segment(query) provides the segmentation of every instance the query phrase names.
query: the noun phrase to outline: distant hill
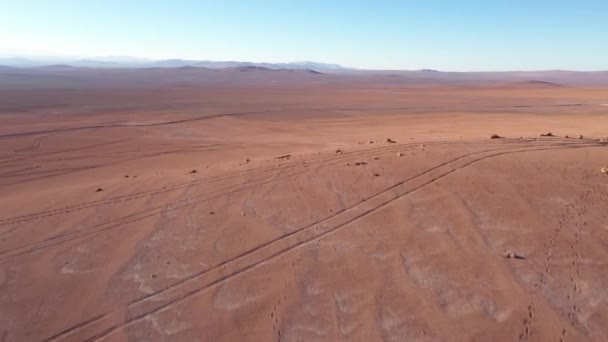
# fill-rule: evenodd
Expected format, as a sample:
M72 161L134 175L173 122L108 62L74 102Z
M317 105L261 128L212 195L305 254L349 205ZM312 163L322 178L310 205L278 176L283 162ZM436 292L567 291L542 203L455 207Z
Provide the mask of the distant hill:
M36 85L40 87L82 87L141 86L145 84L156 86L169 85L186 86L219 85L274 85L295 84L295 80L310 84L362 84L383 86L477 86L535 88L547 88L589 86L608 86L608 71L585 72L556 70L531 71L481 72L460 72L438 71L430 69L414 70L369 70L344 68L338 65L306 61L287 63L261 63L230 61L211 61L176 59L154 60L135 59L121 56L104 58L67 60L55 57L48 57L36 59L21 57L0 58L0 88Z
M244 72L263 71L273 71L272 69L264 67L248 65L249 66L242 66L223 68L226 70L230 70Z
M47 65L39 67L35 67L38 69L51 70L61 70L72 69L76 67L70 65L64 64L54 64L52 65Z
M311 74L322 75L325 74L316 70L310 69L278 69L278 71L289 72L297 72Z
M564 85L559 84L552 82L543 81L535 80L530 80L528 81L524 81L511 83L510 85L516 86L527 87L547 87L551 88L558 87L564 87Z
M199 66L216 69L243 67L259 67L273 70L284 69L297 69L320 70L341 70L348 69L336 64L329 64L313 62L302 62L280 63L258 63L248 62L226 61L202 61L195 64Z
M189 66L182 66L177 68L177 69L182 70L210 70L207 68L195 66L191 66L187 65Z
M145 63L147 67L191 67L200 66L198 61L192 60L170 59L167 60L153 61L149 63Z
M170 68L193 67L200 67L212 69L219 69L243 67L259 67L273 70L284 69L330 70L344 70L348 69L336 64L331 64L308 61L284 63L258 63L243 61L220 61L198 60L171 59L163 60L150 60L120 56L116 57L100 57L81 59L71 59L56 57L24 58L26 57L0 57L0 65L23 68L48 66L49 65L63 65L75 67L100 68Z
M338 64L334 64L320 63L308 61L303 61L301 62L296 62L281 64L280 65L288 68L295 69L306 69L315 70L320 69L333 70L348 69Z
M294 68L273 69L265 67L250 65L246 65L248 66L243 66L231 67L219 69L215 69L213 70L226 71L240 72L259 73L271 73L276 74L276 73L280 74L285 73L300 74L304 74L323 75L324 73L315 70L309 69L292 69Z

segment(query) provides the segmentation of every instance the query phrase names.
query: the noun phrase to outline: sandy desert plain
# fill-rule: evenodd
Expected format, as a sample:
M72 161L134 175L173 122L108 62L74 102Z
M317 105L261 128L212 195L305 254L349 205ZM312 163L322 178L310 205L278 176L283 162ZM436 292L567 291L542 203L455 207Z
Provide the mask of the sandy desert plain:
M608 341L608 176L600 171L608 162L608 74L512 74L387 73L319 74L304 70L265 70L258 68L207 70L190 68L105 71L58 67L34 69L0 69L0 341L457 341Z

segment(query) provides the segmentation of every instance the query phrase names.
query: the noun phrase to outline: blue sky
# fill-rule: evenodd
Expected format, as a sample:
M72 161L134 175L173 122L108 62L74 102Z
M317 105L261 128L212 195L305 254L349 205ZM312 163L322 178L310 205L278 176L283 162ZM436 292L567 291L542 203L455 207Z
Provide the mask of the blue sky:
M310 60L362 68L385 69L496 70L537 70L541 69L608 70L608 0L460 0L376 1L308 0L208 1L164 0L0 0L0 50L22 53L55 54L78 56L124 55L160 59L169 58L279 62Z

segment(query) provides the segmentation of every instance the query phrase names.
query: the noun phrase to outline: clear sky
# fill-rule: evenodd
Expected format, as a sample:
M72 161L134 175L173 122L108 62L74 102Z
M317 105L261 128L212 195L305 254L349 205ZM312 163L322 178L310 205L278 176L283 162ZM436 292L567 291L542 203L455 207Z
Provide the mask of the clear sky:
M341 64L346 66L379 69L500 70L566 69L575 70L608 70L608 0L404 0L400 1L312 0L239 0L210 1L200 0L0 0L0 50L81 56L130 56L160 59L168 58L281 62L309 60Z

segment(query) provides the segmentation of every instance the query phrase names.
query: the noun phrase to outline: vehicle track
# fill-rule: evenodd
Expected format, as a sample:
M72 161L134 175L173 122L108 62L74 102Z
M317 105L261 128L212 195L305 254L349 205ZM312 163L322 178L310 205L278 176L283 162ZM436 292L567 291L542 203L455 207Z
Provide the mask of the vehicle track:
M132 124L104 124L58 128L34 131L0 134L0 140L5 139L10 139L24 136L28 136L52 133L60 133L91 129L125 128L132 127L152 127L172 125L207 120L216 118L274 113L290 111L329 111L333 110L352 111L369 111L416 110L421 110L442 109L446 110L467 109L502 108L548 108L571 107L582 107L586 104L577 103L573 104L548 104L526 105L487 105L465 106L406 106L384 107L327 107L323 108L317 107L289 108L271 109L221 113L169 121L152 123Z
M153 127L171 125L200 121L229 116L238 116L256 114L262 114L272 112L271 110L259 110L257 111L248 111L225 113L206 115L208 116L202 116L191 118L161 122L142 124L104 124L84 126L68 127L36 131L19 132L15 133L1 134L0 139L8 139L25 136L40 135L40 134L57 133L70 132L91 129L125 128L134 127ZM282 109L280 110L274 110L274 112L279 111L285 111Z
M281 167L272 167L264 169L253 169L199 179L192 181L171 186L164 186L156 189L124 195L93 201L81 203L60 208L43 211L25 215L4 218L0 219L0 226L5 225L31 221L66 213L70 213L74 211L104 205L120 203L145 197L179 190L190 186L196 183L202 183L207 182L212 183L218 181L241 177L250 174L258 172L265 172L295 168L300 165L294 163ZM402 144L398 144L369 149L345 152L338 156L320 157L318 158L312 157L305 165L311 165L315 163L321 163L338 159L345 160L357 156L364 156L375 153L387 153L396 150L413 147L423 144L428 146L449 145L460 142L456 141L443 141L441 142L422 142ZM502 143L519 143L528 141L515 140Z
M0 252L0 261L17 256L37 251L44 248L58 245L72 240L91 236L112 229L117 228L125 224L139 221L152 216L183 208L226 196L245 190L251 189L259 186L273 183L280 179L287 178L307 172L315 167L317 163L308 163L301 166L304 170L297 170L288 174L278 175L270 175L264 178L247 181L239 184L233 185L210 192L196 195L172 202L97 224L93 226L56 235L41 241L33 242ZM344 158L335 157L327 159L331 162L321 161L318 164L317 169L341 163ZM386 146L369 153L388 153L397 148L396 146ZM275 168L282 174L285 168ZM186 183L185 187L189 187L193 183ZM301 165L293 164L293 167L296 168ZM68 213L73 211L78 209L70 209ZM14 231L10 230L4 234ZM401 150L405 149L402 145ZM360 153L357 157L361 157ZM53 216L56 214L48 214ZM35 245L43 245L38 247Z
M76 152L86 151L86 154L73 156L66 158L53 157L52 161L76 160L90 157L90 153L87 150L119 144L133 139L131 138L126 138L113 141L89 145L75 148L53 151L39 152L41 153L30 155L15 155L12 159L6 158L0 161L0 167L14 166L20 164L8 164L11 163L27 161L32 161L36 159ZM119 151L119 150L104 150L100 152L98 151L94 153L97 155L106 156L104 155L115 157L117 153L126 154L136 152L132 150ZM189 148L203 146L223 146L220 144L213 144L189 146L187 145L181 146L177 145L169 145L169 147L178 148ZM146 150L152 150L156 148L161 148L166 150L167 145L157 146L152 146L146 145ZM123 145L119 145L118 148L123 147Z
M205 183L207 185L218 181L241 177L258 172L260 173L279 170L291 169L300 166L292 162L290 165L279 167L273 167L262 169L253 169L235 172L196 180L171 186L165 186L152 190L112 197L94 201L86 202L64 207L30 214L4 218L0 219L0 226L5 225L21 223L67 213L88 208L93 208L99 206L120 203L145 197L179 190L190 186L196 183ZM339 156L312 158L306 165L310 166L315 163L323 164L327 161L339 159L346 159L357 156L364 156L375 153L387 153L394 150L401 150L418 144L409 143L362 150L346 152ZM431 143L428 145L450 144L454 142Z
M207 193L200 194L155 207L97 224L93 226L58 234L43 240L30 243L9 249L9 250L0 251L0 261L26 254L57 245L77 239L94 236L94 235L151 217L160 214L198 204L211 200L227 196L263 185L274 183L277 180L302 174L307 172L315 166L314 163L308 163L302 166L303 170L299 170L281 176L277 175L270 175L261 179L251 180ZM323 167L330 166L341 163L343 159L341 156L330 158L330 162L321 161L315 171ZM399 147L393 145L380 148L370 153L388 153ZM488 150L475 152L476 153L498 150L497 148ZM399 150L403 150L404 146L401 146ZM300 166L294 163L294 167ZM9 230L5 235L13 231ZM280 167L278 172L282 173Z
M30 155L32 154L22 155L20 154L8 156L9 157L0 158L0 167L4 166L6 163L11 162L19 161L28 160L42 156L46 156L59 154L78 151L81 151L99 147L103 147L119 143L130 140L131 138L122 139L106 142L84 146L68 149L57 151L52 151L46 152L43 154ZM44 136L45 139L53 135L47 135L49 136ZM42 139L41 137L37 139Z
M189 186L194 183L209 182L213 182L221 180L226 180L232 178L237 178L251 173L258 172L276 171L280 168L275 166L262 170L256 169L234 172L192 181L175 185L169 187L165 186L152 190L146 191L108 198L101 200L91 201L55 209L24 215L0 219L0 225L14 223L21 221L23 219L29 219L38 216L46 217L50 214L56 213L62 211L71 211L75 209L81 208L84 206L110 204L114 201L117 200L132 198L136 199L142 196L152 195L181 189ZM382 149L381 147L367 150L348 152L344 153L345 156L350 156L357 155L364 152L374 152ZM298 165L292 164L282 168L292 168ZM323 158L321 161L331 159L329 158ZM402 147L407 145L399 145Z
M6 186L25 183L37 180L64 175L75 172L89 170L112 165L115 165L126 162L131 162L136 160L159 156L168 154L196 152L215 151L223 151L231 149L242 149L245 147L238 146L234 146L215 149L211 148L207 150L201 150L201 148L216 146L224 146L217 144L215 145L202 145L185 148L170 150L159 151L145 154L134 157L129 157L111 162L85 166L73 169L54 169L55 173L49 175L26 179L24 180L20 180L9 183L0 184L0 188Z
M66 338L89 327L101 326L92 335L88 335L87 341L95 341L103 339L124 328L136 324L150 315L167 310L178 304L182 303L207 289L215 286L266 263L290 251L347 226L389 205L402 197L421 189L451 174L481 161L503 155L539 151L594 147L598 144L556 144L541 147L515 148L504 148L499 151L482 151L470 153L450 160L396 184L372 196L367 200L336 213L318 222L272 240L237 256L226 260L218 264L153 293L134 300L121 310L108 313L65 330L47 339L48 341Z
M257 169L242 171L210 177L204 179L200 179L167 187L168 186L161 187L157 189L108 198L101 200L87 202L64 207L35 213L11 217L0 219L0 225L14 224L57 215L64 213L70 213L74 211L88 208L92 208L103 205L120 203L145 197L183 189L197 183L203 183L206 185L219 181L245 176L252 173L261 172L259 173L293 168L298 166L296 163L282 167L272 167L261 170ZM345 157L359 155L365 152L372 153L382 150L384 148L377 148L377 149L361 151L355 151L348 153L344 153ZM331 158L325 158L319 162L326 160L331 160Z

